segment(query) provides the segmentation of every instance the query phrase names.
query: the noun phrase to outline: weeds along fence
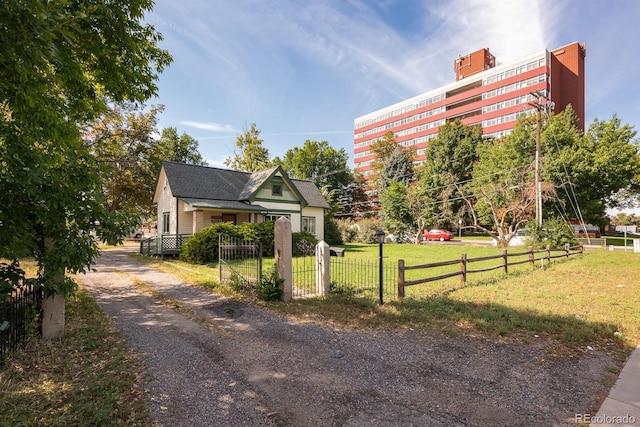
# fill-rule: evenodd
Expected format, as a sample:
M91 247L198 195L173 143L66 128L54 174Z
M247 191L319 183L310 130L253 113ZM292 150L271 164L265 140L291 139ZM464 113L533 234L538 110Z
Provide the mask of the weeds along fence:
M36 285L26 280L4 300L0 300L0 366L4 365L6 358L22 344L28 336L41 333L41 315L43 296L43 292L41 287Z
M553 258L564 258L583 253L583 245L571 247L567 245L562 249L552 249L548 247L542 250L534 250L530 247L527 251L513 252L509 253L507 249L503 250L501 254L474 258L468 258L464 252L459 259L409 266L405 265L404 260L398 260L397 293L399 298L405 298L405 288L431 282L440 281L459 276L461 284L465 284L470 274L486 273L499 270L504 274L509 273L509 267L525 264L534 267L537 262L543 267L545 263L549 264ZM434 275L424 277L424 270L430 270Z

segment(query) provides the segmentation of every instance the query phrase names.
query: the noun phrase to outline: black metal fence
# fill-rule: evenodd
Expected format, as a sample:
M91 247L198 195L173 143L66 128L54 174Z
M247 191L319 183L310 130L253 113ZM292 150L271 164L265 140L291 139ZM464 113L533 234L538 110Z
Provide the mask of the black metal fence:
M39 335L41 332L41 315L43 296L42 287L34 285L31 281L25 281L4 300L0 300L0 366L4 365L6 359L11 353L16 351L19 345L23 343L26 338L31 335Z
M356 260L336 257L331 257L330 262L330 272L331 292L372 298L377 299L380 293L380 285L382 282L382 293L385 300L397 298L397 282L398 272L397 265L398 264L383 258L382 274L382 281L380 275L379 261Z
M331 256L329 270L331 293L350 295L378 299L380 287L379 261L370 261ZM316 263L315 254L307 255L302 254L292 259L292 275L293 287L292 292L294 298L300 298L318 296L322 294L317 282ZM383 275L382 280L384 300L397 298L397 264L387 260L383 260Z

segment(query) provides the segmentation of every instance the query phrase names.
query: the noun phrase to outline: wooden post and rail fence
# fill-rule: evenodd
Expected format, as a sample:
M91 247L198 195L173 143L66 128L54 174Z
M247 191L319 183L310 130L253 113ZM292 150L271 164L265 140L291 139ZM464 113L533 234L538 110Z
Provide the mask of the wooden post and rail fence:
M410 266L405 265L405 260L398 260L398 298L404 298L406 287L444 279L452 277L459 276L462 284L466 284L468 275L474 273L478 273L501 269L507 275L509 267L521 264L528 263L533 267L536 261L547 262L555 258L568 258L572 255L583 254L583 245L571 247L567 244L563 249L551 249L548 245L546 249L538 250L534 250L530 248L526 251L509 253L505 248L501 254L474 258L468 258L465 253L461 254L461 258L457 260L444 261ZM435 276L427 277L411 280L407 280L405 276L406 271L417 270L423 270L440 267L457 265L461 266L459 270ZM484 268L470 269L468 264L491 260L501 260L498 264ZM509 259L526 256L528 255L528 259L520 259L509 262Z

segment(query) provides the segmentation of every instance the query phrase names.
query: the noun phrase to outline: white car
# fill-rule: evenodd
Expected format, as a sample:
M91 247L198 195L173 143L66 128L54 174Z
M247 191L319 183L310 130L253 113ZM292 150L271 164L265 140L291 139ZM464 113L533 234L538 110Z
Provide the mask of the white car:
M509 242L509 246L512 247L523 246L527 244L531 241L531 236L528 235L528 231L525 229L521 229L516 231L516 233ZM498 243L496 239L492 239L492 246L497 246Z

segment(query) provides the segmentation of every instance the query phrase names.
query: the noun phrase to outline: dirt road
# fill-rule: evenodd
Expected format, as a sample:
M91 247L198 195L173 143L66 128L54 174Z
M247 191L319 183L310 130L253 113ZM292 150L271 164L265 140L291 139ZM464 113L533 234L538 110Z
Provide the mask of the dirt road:
M291 426L532 426L575 426L575 415L587 413L598 406L597 396L606 395L610 378L607 368L617 363L604 353L592 352L578 358L549 360L541 347L516 344L499 344L468 336L447 338L410 330L386 332L346 330L286 320L272 314L182 283L179 279L141 264L127 255L127 248L103 251L95 271L82 278L81 282L92 294L133 348L141 352L147 368L143 378L151 409L159 424L166 426L251 426L268 425ZM209 326L193 321L161 303L134 285L134 281L143 282L162 294L179 300Z

